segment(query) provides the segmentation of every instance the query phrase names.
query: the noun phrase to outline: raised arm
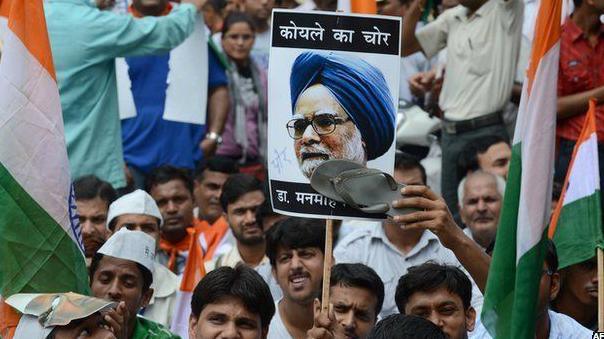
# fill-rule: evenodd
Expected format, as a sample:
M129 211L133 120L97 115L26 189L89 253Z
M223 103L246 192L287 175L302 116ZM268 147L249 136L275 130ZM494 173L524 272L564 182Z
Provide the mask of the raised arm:
M420 19L425 5L425 0L414 0L406 13L403 21L402 48L402 56L404 57L415 53L421 50L421 46L415 35L416 26Z

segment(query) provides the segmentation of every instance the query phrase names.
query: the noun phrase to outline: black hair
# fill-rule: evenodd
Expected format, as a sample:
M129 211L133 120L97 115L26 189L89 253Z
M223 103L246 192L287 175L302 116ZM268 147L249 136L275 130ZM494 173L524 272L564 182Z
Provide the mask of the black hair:
M242 22L247 24L254 33L256 33L256 26L254 22L249 15L243 12L235 11L228 14L224 20L222 30L222 39L224 39L227 32L234 24Z
M367 290L376 296L376 304L375 315L377 316L380 312L382 308L384 297L384 285L381 279L373 269L363 264L357 263L346 264L343 263L332 266L331 273L330 287L338 286L362 288Z
M234 268L228 267L220 267L210 272L198 283L193 292L191 303L191 315L198 319L202 311L207 305L214 303L225 297L234 297L240 299L248 311L260 316L262 328L267 329L275 312L275 304L269 288L261 276L253 269L241 263Z
M145 182L146 191L150 193L153 188L158 185L166 183L173 180L181 180L189 192L193 193L193 182L189 173L187 169L175 167L170 165L163 165L154 169L153 169L146 179Z
M266 234L266 254L270 261L272 267L275 267L276 261L277 251L280 246L290 249L294 249L310 247L318 247L324 254L325 238L325 220L294 217L290 217L276 223Z
M135 263L141 274L143 278L143 283L142 294L146 293L149 289L153 281L153 275L151 271L147 268L139 263ZM93 257L90 265L89 272L90 284L92 284L94 275L97 270L100 263L104 255L100 253L96 253Z
M574 7L577 8L581 6L583 2L583 0L573 0L574 4Z
M395 169L406 170L418 169L420 171L422 180L424 185L427 184L427 177L425 168L421 164L416 158L410 156L405 153L401 152L395 152Z
M428 320L417 316L398 314L392 314L380 320L372 330L367 338L368 339L446 339L447 337L443 331L439 327Z
M461 180L470 171L476 171L480 169L478 159L478 155L484 154L492 146L496 144L503 143L510 145L509 140L498 135L489 135L473 141L465 146L459 156L457 161L458 173L458 180Z
M546 239L546 246L545 263L550 271L554 273L558 271L558 264L559 266L558 256L555 244L554 243L551 239Z
M264 191L260 181L254 177L247 174L238 173L232 175L225 181L220 198L220 202L223 209L226 213L228 205L237 201L245 194L256 191Z
M218 13L222 13L222 12L226 6L226 1L224 0L207 0L205 4L210 7L215 11Z
M455 266L438 264L433 262L428 262L421 265L409 268L408 273L404 275L399 279L395 294L395 302L400 313L404 314L406 305L412 295L417 292L422 292L429 293L441 288L446 288L449 292L459 296L463 304L464 310L469 309L472 295L472 283L465 273Z
M194 179L199 182L202 182L204 178L204 174L206 170L228 174L234 174L239 172L239 170L237 162L231 158L223 156L213 156L205 161L205 162L196 168L194 175Z
M76 200L91 200L97 198L97 197L106 202L108 206L117 199L117 193L111 184L98 178L96 175L87 175L79 178L74 181L73 185L75 197Z

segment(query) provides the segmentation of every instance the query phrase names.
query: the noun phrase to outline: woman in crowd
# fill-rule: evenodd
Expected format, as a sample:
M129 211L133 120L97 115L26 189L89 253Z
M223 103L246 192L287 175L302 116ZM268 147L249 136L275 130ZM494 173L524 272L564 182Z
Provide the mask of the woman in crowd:
M267 80L266 72L260 68L250 55L251 50L254 43L255 33L253 22L246 14L239 12L232 12L225 18L222 33L221 41L223 49L228 58L230 65L228 73L231 102L229 114L223 135L223 141L217 150L217 154L237 159L240 163L241 171L256 175L261 175L264 166L267 135L267 110L266 106Z

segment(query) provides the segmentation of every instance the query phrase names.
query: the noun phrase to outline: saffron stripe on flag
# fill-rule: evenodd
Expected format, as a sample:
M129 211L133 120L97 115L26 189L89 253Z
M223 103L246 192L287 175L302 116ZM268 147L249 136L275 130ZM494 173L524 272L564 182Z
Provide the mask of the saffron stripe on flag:
M544 261L546 234L546 225L549 219L553 173L556 112L557 79L559 54L561 0L540 1L530 64L523 88L512 151L512 156L493 257L489 272L481 320L490 333L497 338L534 339L537 298Z

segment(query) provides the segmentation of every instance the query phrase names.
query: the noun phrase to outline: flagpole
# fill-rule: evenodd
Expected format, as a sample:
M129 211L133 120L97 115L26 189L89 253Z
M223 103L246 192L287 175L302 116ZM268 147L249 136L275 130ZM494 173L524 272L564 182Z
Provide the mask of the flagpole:
M598 276L598 328L600 332L604 330L604 271L604 252L601 248L597 248L597 254Z
M325 237L324 260L323 274L322 295L321 303L322 311L328 312L329 308L330 287L331 273L333 245L333 219L326 219Z

